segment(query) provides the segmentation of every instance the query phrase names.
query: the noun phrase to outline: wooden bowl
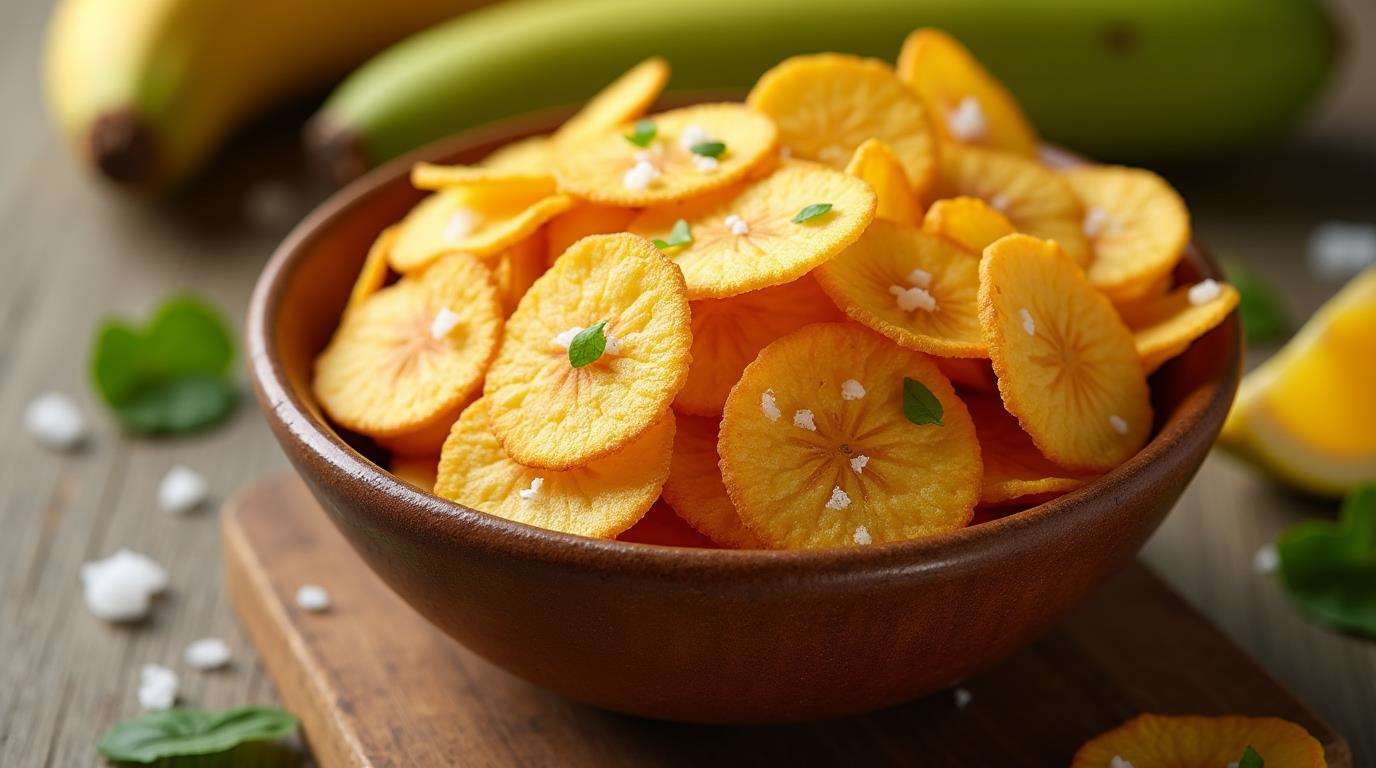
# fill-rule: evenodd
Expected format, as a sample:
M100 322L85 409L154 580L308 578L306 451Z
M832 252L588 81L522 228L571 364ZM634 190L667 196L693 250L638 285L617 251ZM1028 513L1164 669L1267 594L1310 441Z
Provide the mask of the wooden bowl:
M332 334L369 243L423 196L407 183L413 161L473 162L507 142L552 129L562 115L538 115L466 133L379 169L342 190L300 224L272 256L255 289L247 321L249 364L258 399L283 449L336 525L380 577L426 618L470 649L515 675L582 702L642 716L706 723L753 723L798 721L865 712L935 692L1004 658L1038 636L1137 553L1197 471L1220 429L1239 380L1240 344L1237 320L1232 317L1152 377L1156 435L1137 455L1100 479L1072 493L1013 515L929 539L866 547L805 551L739 551L679 548L589 539L540 529L494 517L416 490L383 471L342 438L323 417L309 390L312 362ZM1181 280L1219 275L1215 266L1194 249L1179 269Z

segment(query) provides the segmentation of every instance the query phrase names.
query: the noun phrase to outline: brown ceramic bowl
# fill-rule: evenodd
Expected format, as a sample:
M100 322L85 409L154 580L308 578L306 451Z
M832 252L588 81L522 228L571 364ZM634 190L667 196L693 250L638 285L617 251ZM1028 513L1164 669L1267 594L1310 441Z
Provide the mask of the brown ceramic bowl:
M380 169L345 188L299 225L272 257L255 289L246 326L252 378L264 411L285 452L331 518L376 573L425 617L465 646L514 674L576 700L623 712L682 721L736 723L796 721L864 712L932 693L1011 654L1043 632L1113 572L1129 563L1192 479L1218 433L1239 380L1239 325L1231 318L1152 377L1157 434L1137 455L1096 482L1043 505L946 535L887 545L811 551L741 551L677 548L590 539L539 529L488 515L416 490L379 468L337 434L312 400L309 384L313 358L330 337L368 246L381 229L399 219L422 196L408 184L408 165L417 159L471 163L509 141L552 129L558 116L546 114L469 132ZM1194 250L1180 269L1183 280L1218 274L1214 265Z

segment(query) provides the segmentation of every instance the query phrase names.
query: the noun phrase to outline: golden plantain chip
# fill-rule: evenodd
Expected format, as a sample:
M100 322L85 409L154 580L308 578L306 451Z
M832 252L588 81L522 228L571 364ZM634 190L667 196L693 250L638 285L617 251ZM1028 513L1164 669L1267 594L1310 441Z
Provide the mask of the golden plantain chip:
M889 147L878 139L868 139L857 148L846 168L846 172L863 180L874 190L877 200L876 217L902 224L916 224L921 214L921 204L913 190L903 167Z
M808 161L784 161L772 175L739 187L680 203L648 209L631 222L628 231L670 243L679 220L684 221L692 241L667 248L667 253L682 270L691 300L727 297L797 280L856 240L873 219L876 201L873 191L862 180Z
M487 376L483 394L490 400L493 430L512 459L531 467L565 470L619 450L657 422L683 385L690 362L690 316L682 275L667 258L641 237L623 233L585 237L573 245L527 292L508 321L505 341ZM582 330L605 341L599 356L586 353L577 336Z
M538 135L519 140L505 145L490 154L479 163L482 167L500 170L546 173L550 172L552 167L552 144L550 136Z
M586 236L596 234L607 234L624 231L638 211L632 209L581 202L568 211L553 218L547 226L548 244L547 263L551 265L572 244Z
M951 242L918 229L884 221L874 221L858 241L814 272L821 287L850 318L878 331L900 345L942 357L986 357L987 353L978 318L979 259Z
M421 190L438 191L453 187L496 187L516 193L540 197L555 193L555 180L548 171L510 168L494 168L486 166L444 165L421 162L412 167L410 179L413 186Z
M833 53L790 57L764 74L751 91L746 102L772 118L778 126L780 140L796 158L818 161L844 170L858 147L874 137L886 143L901 163L916 195L921 199L930 190L936 174L935 144L925 109L917 97L883 61Z
M674 407L682 413L704 416L719 416L729 393L745 368L765 346L780 337L811 323L842 320L843 316L811 276L805 276L794 282L750 292L724 299L706 299L690 302L692 317L692 363L685 383L674 402Z
M996 395L968 393L963 398L974 424L979 441L984 470L980 504L986 506L1038 503L1079 487L1096 476L1063 468L1043 456L1012 415L1007 412Z
M390 274L389 262L390 250L397 234L396 225L383 229L370 248L346 304L346 312L351 311L369 297L375 294L385 285Z
M464 409L470 404L472 400L464 400L450 410L438 415L416 429L402 434L373 438L377 444L391 453L394 458L421 457L437 455L452 426Z
M1093 260L1086 272L1091 284L1111 297L1120 300L1139 297L1151 286L1170 275L1185 249L1191 233L1188 210L1178 194L1160 176L1144 170L1113 166L1080 166L1062 174L1086 207L1081 229L1092 243Z
M965 526L980 495L981 462L974 427L963 403L927 356L900 348L857 324L826 324L807 326L769 345L746 370L726 403L718 446L725 486L741 518L767 546L789 548L839 546L896 541L933 535Z
M476 395L501 338L502 314L488 270L470 256L455 254L440 259L419 276L406 277L366 299L345 316L329 344L316 360L312 387L318 403L334 422L348 429L377 438L403 436L434 425L436 421L456 413Z
M763 548L760 540L742 521L728 495L721 478L717 448L718 436L718 419L682 416L677 419L677 428L668 478L663 489L663 497L676 513L695 529L722 546L737 548Z
M1061 175L1030 159L1010 153L952 144L941 152L941 177L938 195L943 198L966 196L979 198L1006 217L1019 232L1057 241L1066 253L1082 266L1089 264L1092 253L1089 242L1082 230L1083 208L1073 190Z
M558 471L528 467L515 462L504 451L489 426L492 416L490 399L484 396L467 409L454 427L443 446L435 489L437 495L483 512L541 528L590 537L612 538L632 527L655 502L668 474L675 427L673 413L664 411L647 429L616 451L567 470Z
M1086 471L1107 471L1131 456L1145 441L1153 423L1147 383L1130 333L1106 298L1090 285L1082 272L1054 242L1014 233L988 246L980 263L980 320L1004 405L1048 459L1068 468Z
M442 254L459 251L488 259L533 234L542 224L572 206L572 199L562 194L544 195L522 185L510 187L453 187L433 194L417 205L399 225L400 229L391 251L390 261L393 269L404 274L422 270Z
M981 65L961 43L943 31L931 28L922 28L911 33L904 43L897 62L898 75L917 93L927 108L937 136L945 143L975 144L1035 157L1039 142L1036 132L1009 91Z
M769 117L736 102L698 105L656 114L636 123L614 126L562 143L553 163L560 190L592 202L622 206L641 207L685 200L736 183L772 156L777 145L777 130Z
M1097 768L1127 766L1138 768L1184 768L1238 765L1249 747L1263 759L1255 764L1275 768L1326 768L1324 746L1300 725L1274 717L1175 715L1142 714L1086 742L1075 754L1069 768Z
M503 310L503 317L511 316L520 300L531 286L546 270L547 237L543 230L538 229L536 233L503 251L498 257L492 268L493 278Z
M611 129L642 116L658 98L668 81L671 67L664 58L656 56L643 61L624 73L585 103L583 107L556 131L553 138L556 143L578 138Z
M437 482L439 457L435 455L429 456L393 457L390 463L390 472L399 479L427 492L432 492Z
M1191 343L1221 323L1238 305L1240 297L1236 289L1229 284L1208 279L1190 286L1183 287L1153 300L1139 302L1129 307L1119 307L1120 314L1133 335L1137 351L1145 370L1150 374L1167 361L1185 351Z
M979 198L963 196L936 201L927 211L922 223L924 231L947 238L974 254L981 254L986 247L1005 235L1013 234L1016 230L1008 218Z

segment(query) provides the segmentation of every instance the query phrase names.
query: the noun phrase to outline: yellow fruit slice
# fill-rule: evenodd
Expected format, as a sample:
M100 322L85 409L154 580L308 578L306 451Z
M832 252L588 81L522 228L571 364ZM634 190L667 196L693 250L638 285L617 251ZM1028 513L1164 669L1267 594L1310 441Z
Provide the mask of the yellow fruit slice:
M878 139L869 139L858 147L846 168L846 172L863 180L874 190L877 200L876 217L902 224L916 224L921 214L921 204L913 190L902 165L889 147Z
M704 416L720 416L729 393L746 367L764 347L780 337L811 323L842 320L843 316L810 275L793 282L723 299L705 299L691 302L692 324L692 362L686 382L674 402L675 408L682 413Z
M331 342L316 360L313 388L317 401L334 422L356 432L382 438L405 435L433 425L439 419L454 414L476 395L501 338L502 314L488 270L470 256L456 254L440 259L419 277L407 277L378 292L345 315Z
M635 209L584 203L579 203L566 212L553 218L547 226L548 244L547 261L550 265L573 243L586 236L596 234L607 234L624 231L636 214Z
M1376 354L1376 268L1368 268L1326 304L1282 350L1245 377L1223 430L1220 445L1264 468L1285 482L1312 493L1338 497L1361 483L1376 480Z
M546 270L547 243L545 233L539 230L534 234L500 253L492 269L493 278L503 310L504 317L510 316L526 292Z
M1059 174L1033 160L1009 153L969 146L953 145L945 148L941 154L941 177L938 195L943 198L966 196L979 198L1006 217L1019 232L1055 241L1081 266L1087 265L1092 255L1089 241L1082 231L1084 212L1078 197L1065 179Z
M1039 142L1036 132L1009 91L981 65L965 46L945 32L930 27L913 31L904 42L897 64L898 75L915 90L925 104L937 135L946 143L973 144L1008 151L1027 156L1035 156Z
M670 76L670 66L665 59L657 56L646 59L624 73L585 103L578 113L567 120L554 134L554 142L561 142L608 130L642 116L653 104L663 90Z
M686 221L693 241L666 250L685 275L690 299L721 298L795 281L854 242L873 219L876 201L873 191L860 179L808 162L784 161L772 175L739 187L685 202L648 209L631 222L628 231L667 242L678 220ZM804 221L793 221L814 205L831 206L826 212Z
M562 142L554 160L554 170L560 189L574 196L597 203L634 207L657 205L690 198L736 183L774 154L778 137L774 124L767 116L736 102L698 105L661 113L644 119L654 130L647 134L642 146L633 141L637 128L625 123ZM693 149L716 142L723 145L715 157L697 152Z
M926 356L900 348L860 326L847 323L810 325L773 343L748 367L726 403L718 446L724 483L740 517L767 546L789 548L839 546L896 541L933 535L965 526L980 495L981 464L973 424L954 390ZM905 388L915 392L919 382L941 406L941 423L916 424L905 416Z
M434 492L439 496L489 514L555 531L600 538L613 538L635 524L655 504L668 473L674 433L674 418L671 412L662 412L650 427L617 451L562 472L524 466L509 458L488 426L492 416L490 398L483 397L470 406L455 425L443 447Z
M1138 296L1172 272L1188 243L1191 231L1188 211L1182 199L1162 178L1148 171L1124 167L1087 165L1074 168L1063 174L1082 202L1085 210L1082 229L1092 242L1093 259L1087 271L1091 284L1112 297L1130 298Z
M1071 768L1100 768L1127 764L1135 768L1221 768L1238 763L1247 748L1251 747L1267 766L1290 768L1325 768L1324 747L1301 726L1275 717L1209 716L1175 716L1144 714L1090 740L1078 750L1071 763Z
M1004 404L1046 457L1063 466L1084 471L1107 471L1129 457L1147 440L1153 421L1145 377L1131 334L1107 299L1090 285L1079 268L1064 255L1056 243L1016 233L1003 238L987 248L980 263L980 321Z
M363 265L352 289L346 307L346 312L351 311L369 297L378 292L385 284L390 274L389 261L390 251L397 234L397 226L392 226L382 231L369 249Z
M923 231L949 239L972 253L981 254L986 247L1003 236L1017 232L1008 218L979 198L963 196L935 201L927 211L922 223Z
M1237 305L1240 297L1236 289L1230 284L1207 280L1191 286L1182 287L1161 297L1118 308L1120 315L1133 333L1137 351L1147 373L1154 371L1168 360L1184 352L1194 340L1202 336L1223 321Z
M422 162L412 167L410 179L413 186L421 190L438 191L453 187L495 187L532 196L546 196L555 193L554 177L547 171L507 168L494 168L486 166L444 165Z
M943 357L985 357L987 352L978 317L979 259L951 242L915 228L880 220L873 222L856 243L817 269L815 274L821 287L849 317L879 332L903 346Z
M435 193L418 204L399 225L400 229L391 251L391 267L404 274L422 270L442 254L459 251L482 257L490 257L528 237L547 221L572 206L572 199L564 195L532 194L528 188L519 185L511 189L500 187L456 187Z
M519 140L506 145L493 152L480 162L483 167L502 170L534 172L550 172L552 165L552 143L549 136L539 135Z
M996 506L1038 503L1081 486L1096 475L1068 470L1045 458L1012 415L1007 412L996 395L970 393L962 396L975 426L980 446L984 470L980 506Z
M657 422L681 388L689 368L691 336L689 310L681 274L665 256L642 238L624 233L586 237L574 245L531 287L507 322L505 342L487 377L483 392L491 402L492 428L512 459L531 467L565 470L620 450ZM605 322L606 351L592 363L574 368L569 347L575 333Z
M916 194L921 197L930 189L936 173L935 145L926 111L918 98L883 61L833 53L790 57L764 74L751 91L746 102L772 118L778 126L780 142L791 150L792 157L818 161L843 170L859 146L875 137L888 145L901 163Z
M390 463L390 472L399 479L425 491L429 492L433 491L438 475L439 456L430 456L402 457L393 457Z
M709 549L718 548L714 542L694 529L661 500L655 503L647 513L633 526L617 536L617 541L665 546L705 548Z
M668 478L663 488L663 497L676 513L695 529L722 546L737 548L759 548L763 546L758 537L742 522L722 482L717 449L718 435L718 420L688 416L678 418L672 459Z

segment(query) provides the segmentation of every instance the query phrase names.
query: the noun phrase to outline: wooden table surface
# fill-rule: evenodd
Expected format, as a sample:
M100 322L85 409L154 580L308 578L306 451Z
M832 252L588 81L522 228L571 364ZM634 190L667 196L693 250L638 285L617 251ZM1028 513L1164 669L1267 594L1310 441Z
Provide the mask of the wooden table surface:
M327 192L307 179L290 125L301 114L281 116L237 142L213 171L171 202L153 205L119 199L91 185L54 138L41 107L37 62L50 0L4 0L0 10L0 202L0 421L10 438L0 443L0 766L96 765L94 741L109 724L139 712L135 696L139 667L153 661L179 669L185 702L210 708L275 701L275 694L230 607L222 585L215 515L213 508L177 519L156 509L156 484L172 465L183 462L206 475L217 500L285 462L253 404L246 404L226 425L203 435L173 441L124 438L95 402L87 382L86 359L91 332L107 313L144 314L171 290L189 288L210 297L239 324L255 274L292 221L265 222L247 213L256 189L286 189L300 215ZM1288 524L1308 516L1331 515L1333 507L1285 494L1226 457L1215 455L1145 551L1145 559L1350 741L1360 766L1376 766L1376 643L1343 637L1304 623L1273 582L1252 572L1252 554ZM1297 315L1312 311L1337 286L1318 282L1304 268L1304 246L1311 229L1322 220L1376 221L1376 5L1367 0L1341 0L1349 60L1308 127L1286 147L1203 168L1163 169L1189 199L1201 240L1220 252L1240 256L1284 287ZM168 567L172 585L146 622L132 627L107 625L86 613L78 583L79 565L122 547L143 551ZM33 396L50 388L68 392L84 406L94 433L85 450L68 456L39 449L22 431L22 410ZM179 661L187 642L207 636L225 637L235 651L233 668L208 674L189 670Z

